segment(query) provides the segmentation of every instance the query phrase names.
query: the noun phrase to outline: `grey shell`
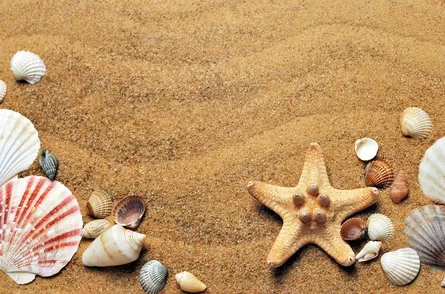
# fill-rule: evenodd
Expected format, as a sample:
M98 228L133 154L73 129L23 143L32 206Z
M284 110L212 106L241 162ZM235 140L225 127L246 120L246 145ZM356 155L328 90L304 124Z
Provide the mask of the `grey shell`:
M39 159L39 163L46 176L51 180L54 180L56 176L59 162L55 155L50 151L48 149L44 149L41 153Z
M144 265L141 269L139 278L142 289L147 293L152 294L158 294L164 287L167 279L168 269L157 260L151 260Z

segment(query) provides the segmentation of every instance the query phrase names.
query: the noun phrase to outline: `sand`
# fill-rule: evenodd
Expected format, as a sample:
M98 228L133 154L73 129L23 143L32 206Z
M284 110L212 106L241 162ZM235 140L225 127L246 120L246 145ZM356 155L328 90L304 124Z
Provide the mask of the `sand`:
M85 268L80 257L91 241L84 241L70 263L53 278L38 278L30 285L18 286L4 274L0 274L0 293L142 293L138 280L139 270L145 262L156 258L169 268L169 275L164 293L180 293L173 276L187 269L207 284L209 293L438 293L444 273L423 265L417 280L403 288L391 285L384 275L378 260L345 268L339 265L317 246L308 245L301 249L284 265L277 269L267 268L266 257L281 227L281 219L250 196L245 188L248 181L257 180L284 186L296 185L302 168L305 150L311 142L317 142L323 147L331 184L340 190L364 187L362 175L364 164L355 156L353 144L357 138L372 137L380 144L379 157L406 171L411 185L409 199L398 205L391 203L387 191L382 192L376 205L357 215L365 219L374 211L388 215L395 224L395 237L383 244L384 252L407 246L403 222L409 211L431 202L423 196L417 180L419 163L426 149L444 134L445 86L445 3L441 1L236 1L232 0L118 1L5 1L0 2L0 78L7 82L9 89L1 108L12 109L25 115L36 125L43 148L50 148L60 159L58 180L69 187L80 203L84 222L92 220L86 213L86 203L95 187L107 190L118 199L137 193L147 199L148 211L138 231L146 234L151 248L143 251L138 261L128 265L110 268ZM36 85L15 82L9 68L10 57L18 50L30 50L40 55L47 65L47 75ZM405 107L419 106L429 113L434 123L434 132L425 140L406 139L400 132L399 117ZM23 175L42 173L36 162ZM365 240L351 245L356 252L365 244Z

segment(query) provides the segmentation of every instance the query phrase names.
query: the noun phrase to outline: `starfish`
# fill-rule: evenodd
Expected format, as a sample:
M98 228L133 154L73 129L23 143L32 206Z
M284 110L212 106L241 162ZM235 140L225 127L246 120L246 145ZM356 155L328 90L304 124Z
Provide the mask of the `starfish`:
M344 266L351 266L355 261L355 254L349 245L341 238L340 231L342 222L349 216L374 204L378 195L378 189L373 187L350 190L339 190L332 187L329 182L324 157L320 145L316 143L311 143L307 151L302 173L297 186L288 188L268 184L260 182L249 182L247 187L250 194L256 199L279 215L283 221L281 230L267 258L268 264L273 267L278 267L284 263L303 246L311 243L320 247L337 262Z

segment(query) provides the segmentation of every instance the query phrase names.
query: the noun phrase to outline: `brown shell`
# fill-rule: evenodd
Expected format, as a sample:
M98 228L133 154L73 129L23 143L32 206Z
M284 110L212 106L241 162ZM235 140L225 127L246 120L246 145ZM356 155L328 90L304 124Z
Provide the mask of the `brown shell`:
M404 171L400 170L394 181L390 191L390 197L394 203L400 203L407 195L409 191L409 185Z
M369 163L368 163L365 169L365 184L370 187L385 188L390 187L394 180L394 173L393 169L387 162L383 160L378 159Z
M104 218L110 215L112 211L113 207L113 198L105 191L98 189L96 189L92 194L87 204L87 213L92 216L96 218Z
M366 230L366 222L359 218L351 218L347 220L342 224L342 226L340 232L342 239L345 240L349 241L361 239L364 235Z
M143 198L139 196L129 196L122 199L114 206L112 214L114 219L116 223L127 228L134 229L138 227L145 212L146 208L145 202Z

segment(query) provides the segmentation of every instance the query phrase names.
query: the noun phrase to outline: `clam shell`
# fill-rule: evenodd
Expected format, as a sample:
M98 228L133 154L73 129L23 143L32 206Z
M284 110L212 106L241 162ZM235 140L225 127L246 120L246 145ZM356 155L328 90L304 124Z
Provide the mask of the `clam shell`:
M40 148L40 142L37 131L31 121L19 113L5 109L1 109L0 112L0 186L19 173L29 168L37 156Z
M358 218L351 218L347 220L342 224L342 226L340 232L342 239L345 240L349 241L361 239L364 235L366 230L366 224L362 219Z
M390 195L391 200L395 203L399 203L408 195L409 189L409 185L404 171L402 170L401 170L396 177L391 188L389 193Z
M389 187L394 181L394 173L393 169L386 161L378 159L367 164L365 171L365 184L370 187L385 188Z
M47 177L51 180L54 180L56 176L59 163L57 158L56 157L50 150L46 149L43 149L41 153L39 159L39 164L42 169Z
M89 266L103 267L108 266L114 266L126 264L134 261L138 258L146 235L125 229L119 225L114 225L94 240L88 248L87 248L82 256L82 261L84 265Z
M81 238L80 233L82 226L82 217L78 202L67 187L56 181L51 181L45 177L31 176L12 180L0 187L0 269L20 285L33 281L36 275L47 277L57 274L70 260L78 249Z
M93 191L93 192L87 203L87 213L92 216L96 218L104 218L110 215L113 209L113 198L105 191L98 189L97 189Z
M165 285L167 278L168 273L168 269L157 260L151 260L144 265L141 269L139 279L142 288L146 293L153 294L157 294L162 291Z
M377 257L381 248L382 244L380 241L369 241L364 247L356 256L357 261L360 262L368 261L373 259Z
M426 138L432 130L432 122L428 114L423 110L419 108L415 107L409 107L404 110L402 114L400 122L401 122L401 129L403 135L418 139Z
M371 160L377 155L378 149L379 148L378 143L374 140L370 138L363 138L355 141L355 151L358 158L363 161L367 161Z
M46 71L46 67L44 63L40 57L34 53L27 51L18 51L12 58L10 68L14 75L14 77L18 82L23 80L31 84L35 84L45 75Z
M81 232L81 236L84 238L88 238L95 239L113 225L114 224L105 219L99 219L90 222L85 225Z
M175 277L178 284L183 291L191 293L196 293L204 291L206 289L206 285L196 278L192 273L185 271L184 272L178 273Z
M145 212L146 207L145 202L143 198L139 196L129 196L122 199L114 206L112 214L114 219L116 223L129 228L134 229L138 227Z
M420 262L419 257L415 250L411 248L404 248L383 254L380 261L383 270L388 279L394 284L399 286L408 284L415 279L420 269Z
M7 86L5 82L1 80L0 81L0 103L1 103L6 95L7 90Z
M430 147L426 151L420 164L419 169L419 183L422 190L426 197L435 202L441 204L445 204L445 181L443 180L445 177L445 137L438 140Z
M372 214L368 219L368 235L371 240L376 241L376 240L383 241L393 236L394 232L394 227L392 221L386 216L382 214L376 213L377 214Z

